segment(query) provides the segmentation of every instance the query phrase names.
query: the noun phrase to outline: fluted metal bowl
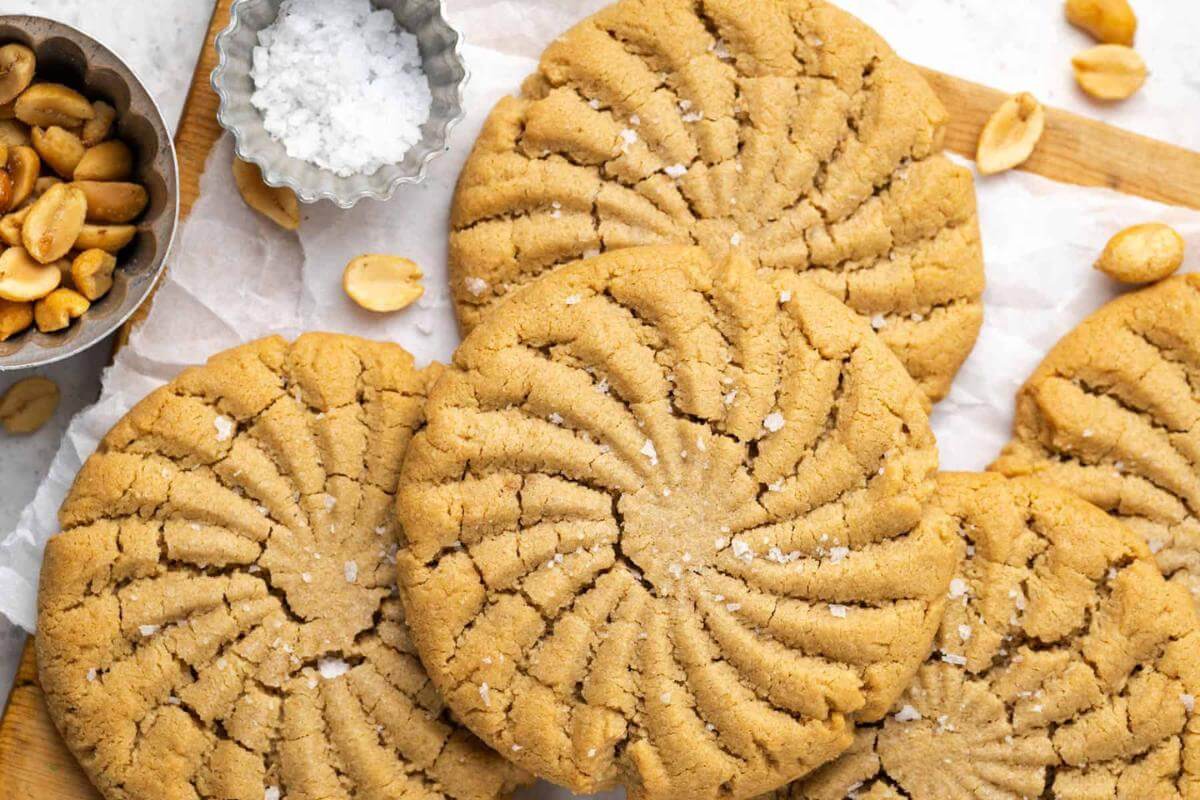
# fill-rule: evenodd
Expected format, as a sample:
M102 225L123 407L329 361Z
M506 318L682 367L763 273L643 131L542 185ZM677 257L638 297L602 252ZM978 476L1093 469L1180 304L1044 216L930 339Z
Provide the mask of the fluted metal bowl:
M289 186L305 204L328 199L343 208L350 208L363 198L388 200L400 185L423 181L429 161L447 151L451 129L464 117L463 90L469 74L459 51L460 34L445 21L440 0L371 0L375 8L391 10L401 28L416 36L423 66L431 87L432 101L429 119L421 126L422 139L409 150L401 162L383 166L371 175L358 174L344 177L287 154L283 145L266 133L261 112L249 102L255 88L250 73L253 54L259 31L274 23L283 0L236 0L232 8L230 25L215 39L219 62L212 75L212 84L221 101L217 119L236 139L235 149L239 157L258 165L268 186Z
M134 149L136 156L134 180L147 188L150 203L139 221L137 238L119 254L112 289L64 331L45 334L33 328L0 343L0 371L45 365L76 354L101 341L125 322L149 295L162 270L171 247L178 218L178 180L176 156L170 132L152 96L129 66L108 48L82 32L64 23L29 15L0 15L0 44L22 43L34 50L37 58L37 79L66 83L93 100L105 100L117 110L116 135Z

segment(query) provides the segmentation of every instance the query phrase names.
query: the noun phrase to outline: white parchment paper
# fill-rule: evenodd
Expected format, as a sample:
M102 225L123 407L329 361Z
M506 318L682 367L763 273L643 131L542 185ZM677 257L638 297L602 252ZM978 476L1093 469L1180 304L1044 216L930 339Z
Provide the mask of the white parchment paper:
M43 542L57 530L56 509L97 440L141 397L185 366L201 362L213 352L272 333L295 336L303 330L324 329L398 341L423 361L447 359L458 341L445 280L447 213L453 182L490 107L533 69L536 55L552 38L580 17L603 5L601 0L451 0L451 18L473 43L463 49L473 75L467 93L468 116L454 134L451 152L434 162L424 184L402 189L388 204L363 202L350 212L326 204L306 207L299 236L282 231L246 210L234 188L229 165L233 156L228 138L217 145L202 182L202 195L177 241L166 280L148 318L105 374L101 400L71 424L48 477L16 530L0 542L0 614L31 631L35 623L36 584ZM1188 239L1190 270L1200 268L1200 214L1105 191L1060 185L1025 173L1011 173L978 182L988 278L984 331L948 398L936 408L934 418L944 469L983 469L1007 439L1014 393L1054 341L1116 293L1116 286L1090 268L1111 233L1139 221L1168 221ZM346 261L363 252L393 252L414 258L426 272L426 296L415 307L396 315L379 316L359 309L340 290L340 276ZM1200 74L1192 75L1152 94L1151 113L1200 107ZM920 31L905 25L908 38L935 35L938 26L954 34L973 14L948 14L940 21L926 12ZM873 22L873 15L886 21L900 12L893 0L845 0L844 5ZM1038 21L1059 26L1058 40L1073 36L1065 32L1056 4L1044 0L1014 0L1007 8L1027 9L1032 19L1047 16L1042 6L1056 5L1053 20ZM528 797L565 798L566 792L543 785ZM1143 129L1164 136L1167 127L1158 115ZM946 0L921 0L910 5L925 9L950 5ZM1060 42L1053 57L1065 64L1071 50ZM918 61L934 62L900 46L900 52ZM1183 125L1185 138L1200 125Z

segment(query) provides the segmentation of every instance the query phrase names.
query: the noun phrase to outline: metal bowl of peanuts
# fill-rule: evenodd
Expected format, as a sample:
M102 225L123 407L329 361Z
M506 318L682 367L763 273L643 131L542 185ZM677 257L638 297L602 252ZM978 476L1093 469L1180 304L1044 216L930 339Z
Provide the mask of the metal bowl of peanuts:
M121 326L149 296L166 262L178 221L178 173L172 137L152 96L130 68L107 47L66 24L30 15L0 15L0 371L43 365L67 358L101 342Z

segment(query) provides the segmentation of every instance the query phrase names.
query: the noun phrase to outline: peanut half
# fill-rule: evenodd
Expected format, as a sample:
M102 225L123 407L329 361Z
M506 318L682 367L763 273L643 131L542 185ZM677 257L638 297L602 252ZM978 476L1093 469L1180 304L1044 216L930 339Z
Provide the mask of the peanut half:
M6 215L0 219L0 241L11 247L23 247L22 228L32 206L27 206L19 210Z
M33 195L38 185L41 166L41 159L33 148L25 146L12 146L9 150L4 170L11 179L13 191L10 208L18 208Z
M75 244L76 248L81 250L98 249L111 253L116 253L130 243L138 231L134 225L101 225L83 224ZM2 228L2 220L0 220L0 228Z
M1045 113L1040 103L1030 93L1021 93L1006 100L992 115L981 133L977 148L976 160L979 171L986 176L1012 169L1028 159L1042 136L1045 128Z
M87 195L75 184L55 184L35 201L22 226L22 240L31 257L46 265L65 256L75 244L89 211Z
M94 116L83 124L81 132L81 138L84 145L88 147L93 147L108 139L111 134L116 117L116 111L111 105L102 101L95 101L93 105Z
M1115 44L1104 44L1086 50L1076 55L1072 60L1076 81L1083 91L1097 99L1108 101L1124 100L1134 94L1144 83L1148 74L1146 64L1138 53L1127 46Z
M89 309L90 303L83 295L69 288L58 288L42 299L37 301L34 306L34 319L39 331L46 333L59 331L68 327L73 319L80 317Z
M44 265L31 258L25 249L20 247L10 247L0 255L0 298L15 302L30 302L38 300L46 296L59 286L62 277L58 268L52 264Z
M1121 231L1110 240L1095 265L1096 269L1122 283L1135 284L1159 281L1171 275L1182 265L1185 253L1185 243L1181 235L1168 225L1160 223L1147 223L1133 226Z
M113 284L113 273L116 266L116 258L112 254L100 249L88 249L76 256L71 265L70 272L73 284L88 301L96 301L110 290Z
M0 142L10 147L17 146L27 146L31 144L30 128L23 123L14 119L0 119Z
M91 103L80 93L64 85L53 83L41 83L29 87L18 97L14 108L17 119L31 126L47 127L56 125L66 128L76 128L95 116L95 111Z
M424 289L420 282L424 275L416 263L406 258L380 254L367 254L357 257L348 263L343 273L343 287L347 295L359 305L368 310L378 312L391 312L403 309L422 296Z
M295 193L285 187L270 187L262 180L261 171L257 165L235 158L233 164L233 173L237 187L245 203L252 209L268 218L286 230L297 230L300 223L299 205Z
M86 149L80 139L72 133L59 126L51 126L45 129L38 127L33 128L32 133L33 148L47 165L65 179L71 179L77 166L85 155Z
M1065 9L1068 21L1102 43L1132 46L1137 28L1137 17L1127 0L1067 0Z
M20 94L28 88L33 79L36 67L36 58L34 52L26 46L14 43L0 47L0 104L11 104Z
M14 335L27 329L33 322L33 304L29 302L16 302L0 299L0 342L6 341Z
M110 140L88 148L74 169L73 178L78 181L125 181L133 176L134 156L130 147L120 140Z
M137 218L147 206L149 198L147 192L141 185L127 182L76 181L70 185L82 192L86 199L87 223L128 223Z
M59 403L60 393L56 384L47 378L35 376L13 383L0 399L0 420L9 434L26 434L35 432L53 417Z

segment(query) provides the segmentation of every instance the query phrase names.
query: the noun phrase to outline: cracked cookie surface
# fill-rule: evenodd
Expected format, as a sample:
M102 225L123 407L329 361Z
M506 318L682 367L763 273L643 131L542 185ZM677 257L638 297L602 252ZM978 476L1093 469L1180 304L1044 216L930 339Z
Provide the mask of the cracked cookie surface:
M1060 340L1018 393L1013 438L990 469L1011 475L1033 475L1069 489L1112 514L1145 539L1165 576L1189 589L1200 609L1200 275L1190 273L1111 301Z
M934 502L958 521L963 552L934 653L882 724L860 728L850 751L809 778L771 796L776 800L909 799L1044 798L1051 800L1098 800L1102 798L1200 798L1200 718L1194 705L1200 689L1200 622L1183 587L1163 580L1144 545L1130 530L1073 494L1033 479L1008 479L992 474L945 474Z
M107 800L235 800L403 797L466 800L505 798L525 777L451 719L416 656L395 589L394 492L403 451L422 422L427 389L440 367L418 370L400 347L341 335L307 334L291 344L275 336L222 353L149 395L112 429L82 469L59 514L63 531L47 543L39 600L38 663L51 714L71 749Z
M450 243L451 289L463 331L473 328L498 299L553 267L595 252L645 244L701 244L717 259L736 249L760 268L804 274L870 320L932 401L941 399L974 343L982 320L983 266L972 178L941 153L946 112L924 79L859 20L820 0L624 0L581 22L549 46L518 97L506 97L493 109L460 176L452 208Z
M458 717L495 748L528 770L582 794L624 784L632 798L742 798L773 789L833 758L851 742L853 720L884 715L929 650L954 565L953 526L946 515L923 516L938 462L920 391L879 338L840 302L801 279L773 285L739 257L717 266L701 247L663 246L619 250L565 266L514 294L467 338L430 394L427 425L408 448L398 492L398 515L409 540L397 563L413 637L438 688Z

